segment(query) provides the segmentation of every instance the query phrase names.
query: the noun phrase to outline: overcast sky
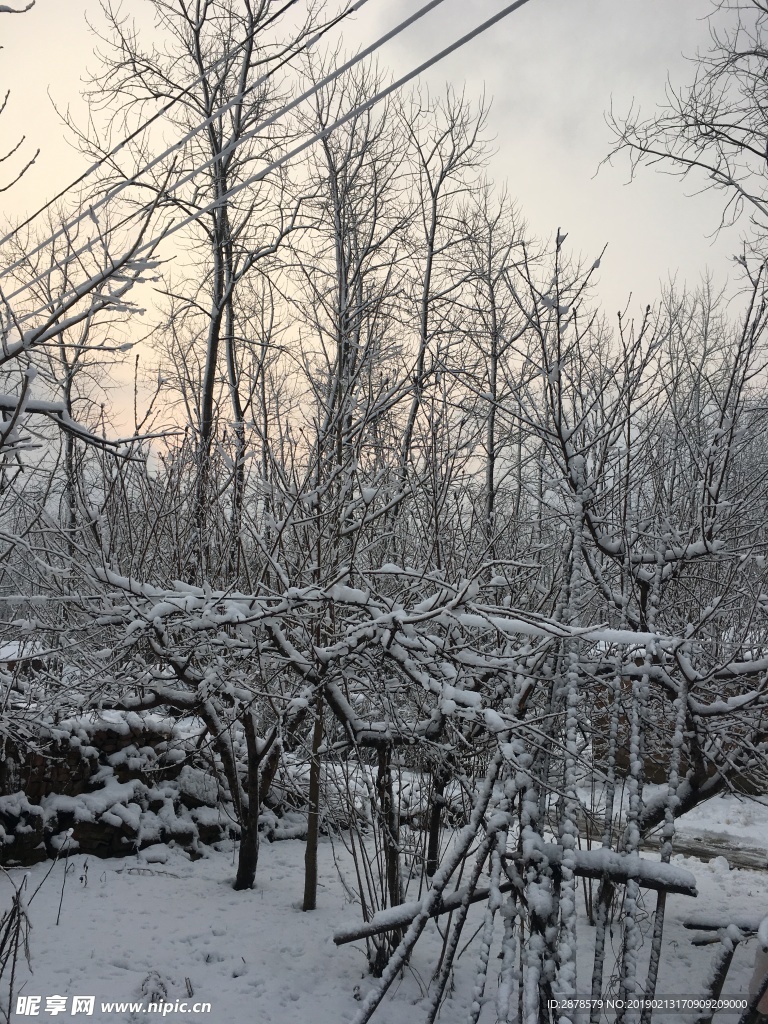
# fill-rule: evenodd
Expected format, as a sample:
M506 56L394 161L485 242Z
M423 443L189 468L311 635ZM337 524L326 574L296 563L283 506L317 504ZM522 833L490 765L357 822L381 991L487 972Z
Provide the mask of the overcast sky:
M601 270L600 291L610 312L632 292L638 305L653 301L669 274L694 284L708 267L721 282L730 271L728 256L738 248L738 231L731 230L712 240L720 208L713 195L690 196L694 186L646 168L630 186L626 159L596 170L612 144L603 115L612 102L622 112L633 100L649 111L662 96L667 76L677 85L689 81L693 72L685 57L708 43L710 0L531 0L526 6L429 73L429 88L439 93L448 81L471 97L484 91L493 101L489 127L496 140L491 172L497 182L507 182L534 234L549 235L560 225L569 232L568 244L591 259L608 242L609 248ZM24 16L1 15L0 85L12 91L1 125L6 148L26 133L25 154L42 147L37 165L16 188L0 197L0 211L10 215L46 197L82 167L77 156L69 150L47 91L60 106L80 110L79 79L85 67L94 65L93 42L84 17L100 22L98 0L38 0L34 9ZM399 75L505 5L503 0L446 0L443 6L381 52L380 63ZM344 33L345 47L368 41L420 6L420 0L371 0ZM150 32L147 0L124 0L124 10L137 12Z

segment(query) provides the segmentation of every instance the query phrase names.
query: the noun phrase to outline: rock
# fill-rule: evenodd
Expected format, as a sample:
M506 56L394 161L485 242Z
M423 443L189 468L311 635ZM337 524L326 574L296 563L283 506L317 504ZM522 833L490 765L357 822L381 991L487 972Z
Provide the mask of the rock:
M218 809L203 807L191 810L190 815L196 826L200 840L204 845L212 845L226 838L227 834L227 822L222 820L223 816Z
M208 772L185 765L181 770L177 779L180 801L189 809L205 807L213 808L217 807L219 801L218 786L216 780Z
M169 853L167 846L163 844L154 844L147 847L140 852L139 857L139 861L149 864L166 864Z
M44 839L44 813L42 807L30 803L23 792L0 797L0 864L8 865L12 864L29 865L39 862L47 857Z

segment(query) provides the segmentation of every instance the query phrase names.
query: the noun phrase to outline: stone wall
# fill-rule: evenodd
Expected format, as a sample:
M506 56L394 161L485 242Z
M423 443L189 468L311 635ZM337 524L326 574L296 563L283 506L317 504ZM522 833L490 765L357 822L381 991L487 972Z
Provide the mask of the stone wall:
M49 857L77 851L103 857L125 855L158 843L181 845L193 855L200 852L200 844L217 842L237 831L231 813L227 813L228 794L221 791L212 771L197 747L194 727L183 731L175 720L151 714L107 712L40 726L35 742L24 749L7 741L0 767L0 864L29 864Z

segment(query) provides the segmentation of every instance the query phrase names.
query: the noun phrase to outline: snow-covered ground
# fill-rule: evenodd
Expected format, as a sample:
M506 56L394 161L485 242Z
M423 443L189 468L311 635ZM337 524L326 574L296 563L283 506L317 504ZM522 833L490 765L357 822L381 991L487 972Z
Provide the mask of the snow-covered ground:
M372 981L368 975L363 943L335 947L331 936L340 925L360 918L359 909L349 901L334 865L331 842L321 843L321 885L317 912L301 913L304 842L294 840L262 845L256 888L247 893L233 891L233 851L215 851L195 863L180 851L154 848L124 860L100 861L78 855L58 862L29 907L31 970L20 966L16 994L41 997L38 1018L46 1019L46 996L67 996L67 1008L59 1019L71 1019L72 996L95 995L94 1020L135 1024L161 1019L222 1024L252 1021L256 1024L335 1024L351 1021ZM768 914L768 873L730 869L722 857L706 863L678 856L677 863L697 876L699 899L673 895L669 898L664 959L657 992L664 996L696 996L702 992L715 947L693 947L681 921L690 913L707 910L731 917L741 912ZM416 1024L425 1016L427 984L442 940L433 921L416 950L410 966L374 1018L384 1024ZM768 845L768 809L730 797L717 800L685 821L682 827L709 828ZM472 944L458 962L453 993L439 1019L450 1024L466 1020L475 966ZM211 1012L148 1013L134 1008L106 1011L101 1002L148 1003L154 994L166 1002L210 1002ZM724 992L745 996L757 943L754 939L738 948ZM11 879L18 885L26 872L31 894L52 865L44 863L31 869L16 869L0 880L2 905L7 906ZM587 992L591 960L591 929L584 919L579 928L581 991ZM495 985L489 985L480 1022L496 1024ZM483 909L476 907L463 935L468 939L479 923ZM653 1021L692 1020L696 1014L656 1014ZM655 893L646 896L649 918L655 904ZM352 879L352 864L342 861L342 870ZM738 1015L714 1018L735 1023Z
M698 830L721 832L731 835L736 842L747 842L766 847L766 864L768 868L768 808L753 800L740 799L729 794L718 798L694 809L681 819L681 829L689 833Z

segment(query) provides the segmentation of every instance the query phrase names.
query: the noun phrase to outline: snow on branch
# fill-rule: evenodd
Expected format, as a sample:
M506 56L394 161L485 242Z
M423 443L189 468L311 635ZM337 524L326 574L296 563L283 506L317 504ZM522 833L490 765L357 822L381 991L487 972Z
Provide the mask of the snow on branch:
M575 874L580 877L595 879L606 878L613 882L625 882L630 877L635 878L640 886L645 889L670 892L694 897L698 895L694 876L686 870L672 865L650 861L635 854L621 854L602 849L575 850ZM368 921L361 924L357 922L341 927L334 932L333 940L336 945L342 945L408 925L422 911L424 901L416 901L379 911ZM487 887L469 888L463 886L433 904L430 909L430 916L435 917L452 912L465 903L473 904L487 901L491 890ZM561 845L544 844L540 851L542 860L556 866L562 863L564 851ZM505 857L520 867L528 863L523 853ZM497 887L502 894L517 888L514 882L504 882ZM685 927L698 927L692 924Z

